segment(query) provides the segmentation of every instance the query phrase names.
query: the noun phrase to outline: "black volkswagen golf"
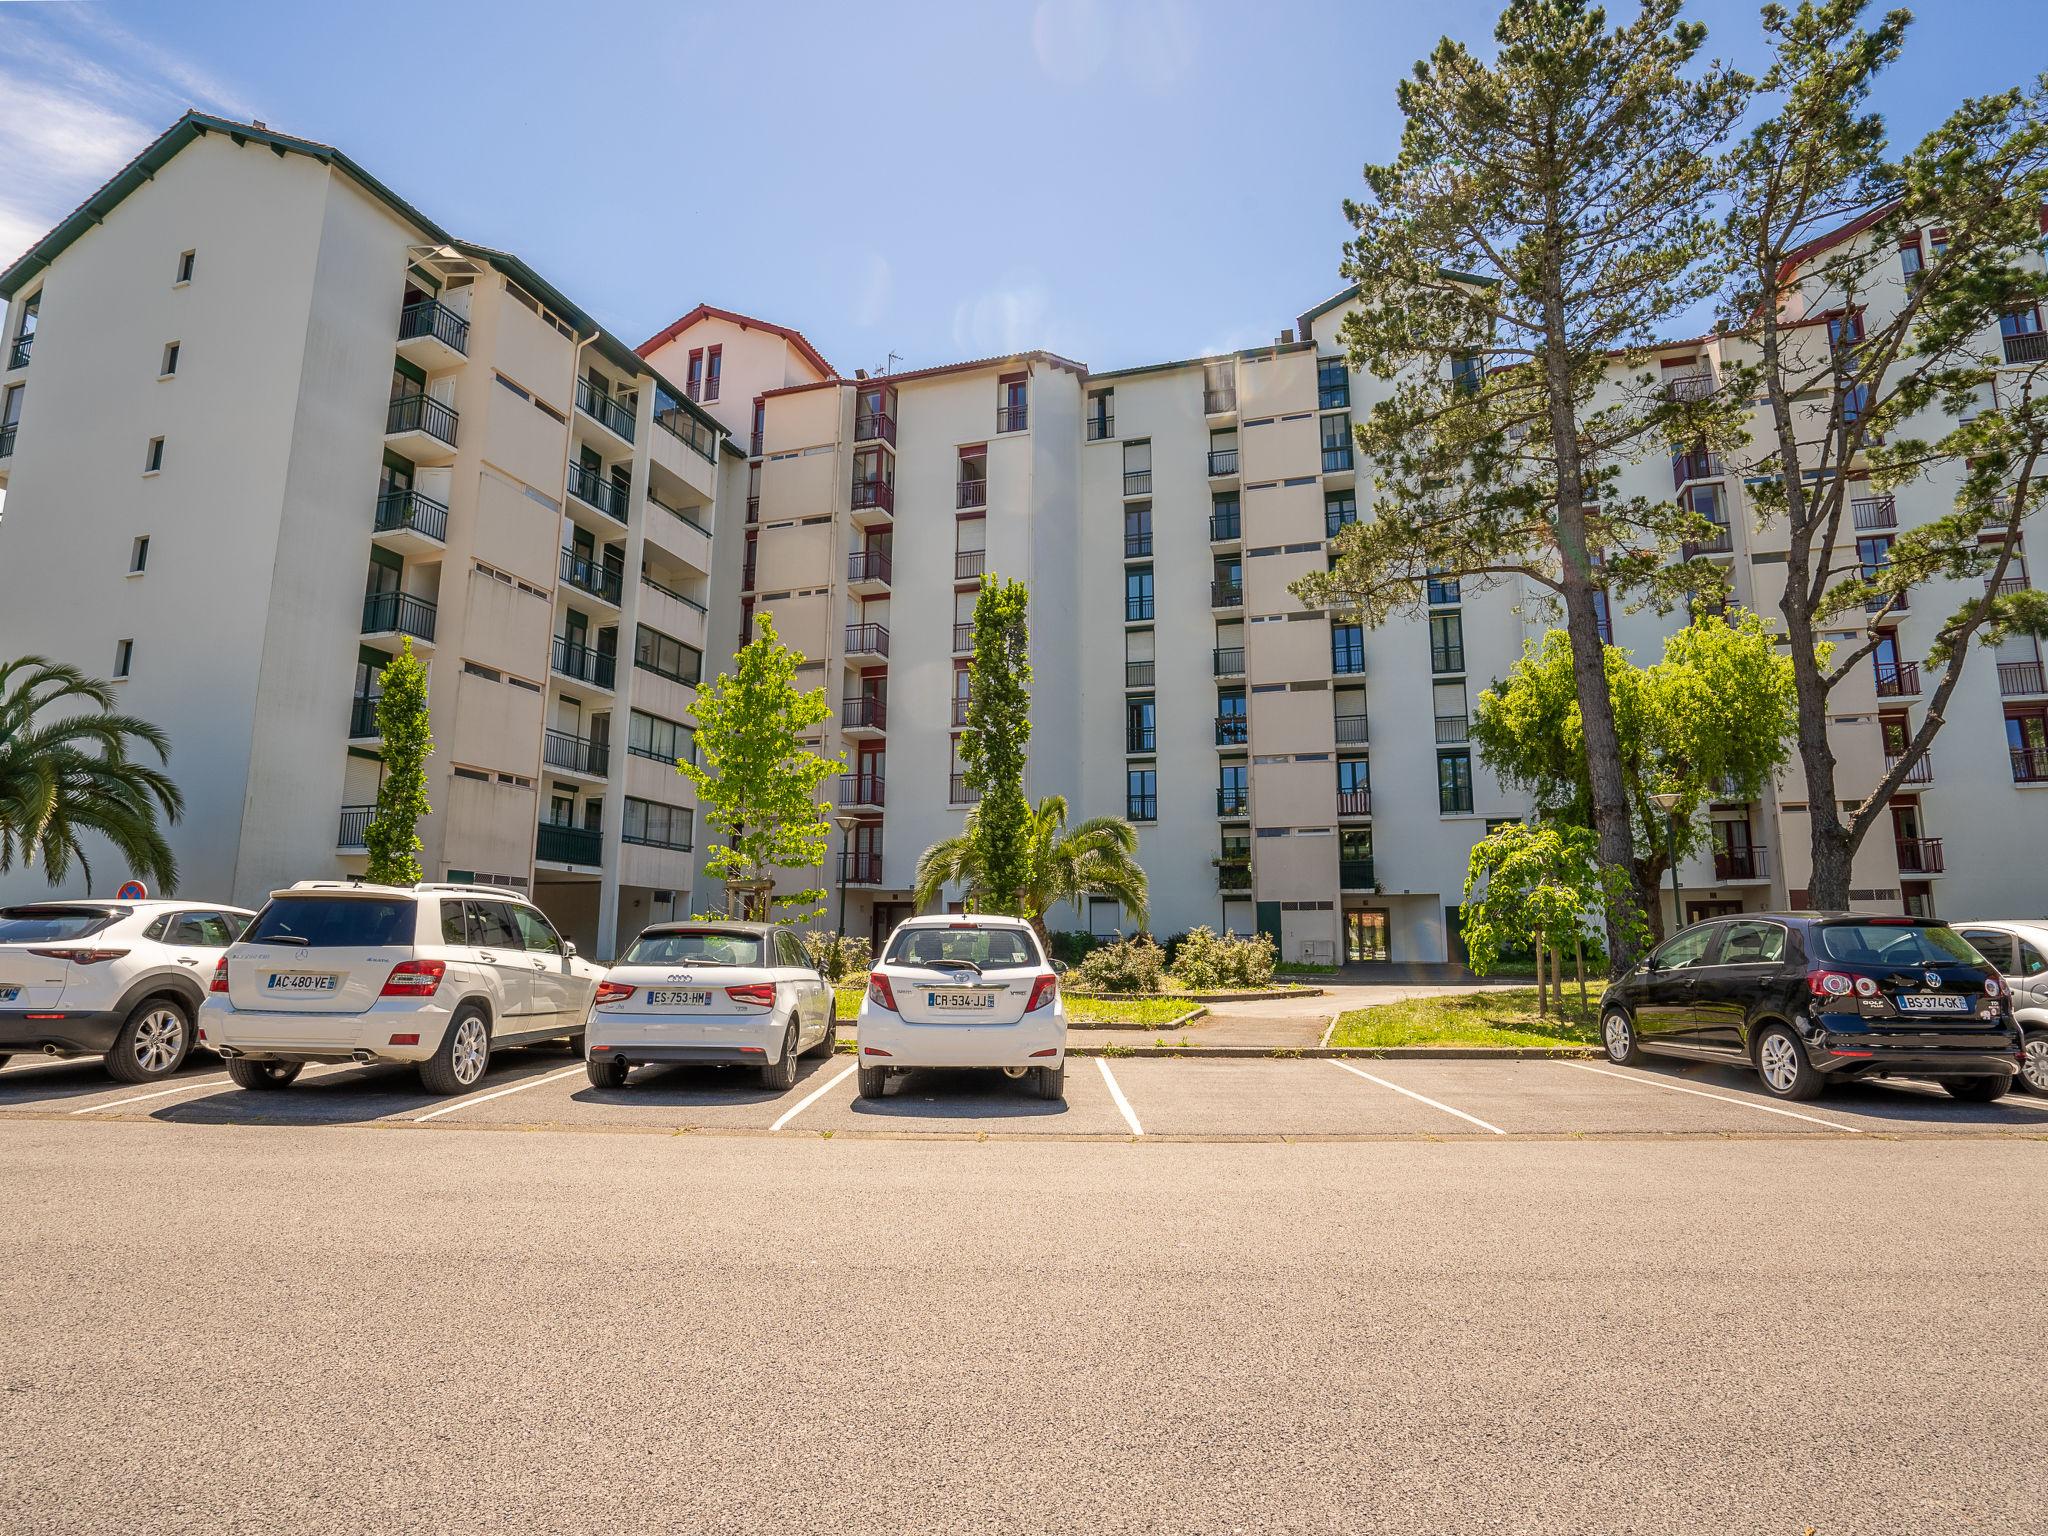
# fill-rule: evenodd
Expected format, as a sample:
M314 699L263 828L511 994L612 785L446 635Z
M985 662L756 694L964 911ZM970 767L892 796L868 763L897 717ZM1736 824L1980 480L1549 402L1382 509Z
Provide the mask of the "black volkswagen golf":
M1830 1081L1885 1076L1932 1078L1958 1099L1987 1102L2005 1095L2019 1069L2021 1042L2005 988L1996 970L1945 922L1915 918L1805 912L1744 914L1693 924L1665 942L1631 973L1609 987L1602 1003L1602 1034L1607 1056L1618 1064L1636 1063L1644 1052L1751 1065L1758 1071L1769 1094L1784 1099L1811 1099Z

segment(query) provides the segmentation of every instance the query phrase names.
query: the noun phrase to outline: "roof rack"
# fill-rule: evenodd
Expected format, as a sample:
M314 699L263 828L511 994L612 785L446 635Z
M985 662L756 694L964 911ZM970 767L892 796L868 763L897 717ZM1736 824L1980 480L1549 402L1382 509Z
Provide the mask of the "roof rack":
M457 893L468 894L497 899L513 899L529 905L533 904L530 897L511 887L455 882L420 882L413 889L422 892Z

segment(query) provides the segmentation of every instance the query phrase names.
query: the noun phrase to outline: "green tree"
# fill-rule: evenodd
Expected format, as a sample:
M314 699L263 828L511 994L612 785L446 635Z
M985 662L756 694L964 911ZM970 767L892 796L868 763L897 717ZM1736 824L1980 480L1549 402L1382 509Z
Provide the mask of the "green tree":
M974 844L973 858L986 911L1024 915L1034 814L1022 787L1031 727L1028 592L1024 583L984 574L973 617L974 649L969 669L969 705L960 750L967 788L977 799L964 834Z
M375 810L364 831L364 842L368 855L366 879L377 884L414 885L424 877L417 855L423 846L417 834L417 822L430 811L426 787L425 762L434 750L430 729L427 668L413 653L410 638L404 639L400 653L382 670L376 716L381 742L382 770Z
M984 849L989 845L975 824L986 810L986 801L970 810L963 833L930 845L920 857L915 874L915 900L920 907L936 906L947 883L964 886L969 907L984 911L1003 911L1028 918L1050 950L1044 915L1056 905L1093 896L1117 900L1132 923L1142 928L1147 914L1149 891L1147 875L1137 860L1138 834L1132 824L1120 817L1097 817L1068 828L1069 808L1064 796L1052 795L1027 810L1022 839L1022 863L1004 907L987 872Z
M1560 603L1584 720L1592 815L1604 858L1618 864L1629 856L1629 814L1604 676L1596 604L1601 588L1669 601L1718 578L1705 562L1673 561L1685 539L1706 537L1705 521L1669 502L1619 498L1614 483L1621 461L1713 425L1726 401L1672 401L1656 386L1649 352L1664 327L1716 290L1720 277L1708 207L1716 144L1743 107L1744 81L1717 66L1692 70L1705 29L1679 19L1680 0L1643 0L1637 17L1615 28L1586 0L1518 0L1500 15L1490 63L1447 37L1397 90L1405 127L1397 160L1364 168L1369 199L1345 205L1355 230L1342 270L1358 284L1359 305L1342 327L1352 366L1394 382L1356 433L1378 476L1372 516L1339 535L1335 568L1293 584L1304 603L1356 612L1370 625L1421 607L1431 573L1471 578L1481 588L1519 577ZM1611 927L1608 950L1617 973L1631 964L1631 949Z
M727 840L708 854L706 872L726 882L729 906L740 916L766 918L773 905L786 910L822 902L824 891L815 887L773 896L776 871L819 868L827 852L830 804L818 798L820 786L844 765L809 750L802 737L831 714L822 688L799 692L793 680L805 657L780 643L771 616L764 612L755 619L756 636L735 655L733 669L699 692L696 705L698 762L678 761L677 768L696 788L706 824Z
M1483 976L1494 968L1504 951L1534 940L1539 962L1545 951L1558 960L1568 951L1581 952L1585 924L1605 915L1618 893L1615 882L1602 876L1594 834L1584 827L1558 823L1516 823L1498 828L1475 845L1470 856L1461 912L1461 932L1472 971ZM1544 976L1538 967L1539 1012L1544 1008ZM1561 966L1552 964L1552 977L1561 984Z
M166 894L176 889L178 869L160 825L181 818L182 794L164 771L130 757L136 743L167 765L170 744L164 732L144 719L114 712L114 685L87 677L74 667L31 655L0 665L0 872L41 863L51 886L63 882L75 857L89 885L93 877L82 839L87 833L106 837L136 876L146 877ZM80 706L78 712L55 715L57 709Z
M1755 800L1787 757L1795 726L1792 668L1759 618L1745 613L1737 624L1703 618L1665 639L1662 661L1646 668L1634 665L1627 651L1609 646L1603 658L1631 827L1631 847L1624 868L1649 934L1663 933L1658 890L1670 867L1667 818L1649 796L1675 792L1678 857L1698 851L1708 834L1699 814L1714 800ZM1529 646L1504 680L1479 695L1472 732L1482 761L1504 781L1527 790L1542 817L1582 827L1591 826L1591 792L1573 661L1566 637L1554 631Z
M1725 238L1734 272L1722 322L1753 345L1757 361L1729 371L1722 390L1763 403L1755 450L1734 456L1766 520L1781 523L1787 551L1781 609L1797 693L1798 746L1811 837L1810 905L1846 908L1855 853L1872 828L1889 825L1889 802L1939 732L1971 648L2016 633L2048 634L2048 595L2001 590L2025 516L2041 503L2039 477L2048 428L2040 397L2048 372L2040 353L2011 368L2002 356L1996 326L2010 306L2032 307L2048 295L2038 261L2038 211L2048 194L2048 90L2014 90L1966 101L1916 147L1892 159L1882 118L1868 109L1874 81L1901 53L1910 15L1896 10L1865 28L1866 0L1826 0L1762 13L1774 57L1760 84L1771 110L1729 155ZM1833 690L1862 672L1911 593L1938 581L1958 583L1964 596L1938 623L1924 661L1941 673L1914 728L1871 790L1845 812L1829 730ZM1859 555L1852 502L1941 472L1961 475L1954 511L1899 534L1881 561ZM1922 256L1919 274L1899 288L1900 245L1909 239ZM1872 220L1861 237L1819 246L1820 237L1860 217Z

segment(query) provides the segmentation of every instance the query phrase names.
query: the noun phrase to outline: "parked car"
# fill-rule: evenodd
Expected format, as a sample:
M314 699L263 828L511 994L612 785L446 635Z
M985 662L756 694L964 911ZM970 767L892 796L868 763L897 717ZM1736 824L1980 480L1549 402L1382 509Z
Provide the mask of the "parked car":
M494 1048L581 1035L603 970L582 960L538 909L514 892L493 887L426 883L413 887L308 880L274 894L243 936L218 962L200 1020L204 1041L221 1054L235 1083L250 1090L283 1088L310 1062L414 1062L427 1091L446 1094L469 1089L484 1075Z
M1605 993L1601 1035L1609 1060L1627 1065L1647 1052L1752 1065L1773 1097L1795 1100L1813 1098L1831 1081L1892 1076L1932 1078L1958 1099L1985 1102L2005 1095L2018 1068L2019 1039L2002 982L1994 968L1950 926L1937 920L1836 913L1761 913L1700 922L1676 934Z
M2048 921L1991 920L1953 923L1959 934L1998 969L2006 984L2015 1018L2023 1037L2019 1086L2036 1094L2048 1095Z
M254 915L246 910L214 903L161 900L121 901L62 900L0 908L0 1065L16 1051L39 1050L57 1058L102 1054L107 1072L121 1082L144 1083L171 1076L184 1064L195 1042L195 1022L217 961Z
M627 948L598 987L585 1034L587 1070L593 1086L615 1089L624 1085L633 1066L645 1064L713 1064L757 1067L764 1087L780 1090L795 1085L800 1055L830 1056L837 1044L836 997L791 931L771 924L714 921L661 924L647 928Z
M882 1098L892 1072L918 1068L996 1068L1016 1080L1028 1078L1038 1097L1056 1101L1064 1098L1066 1023L1057 976L1030 925L1013 917L961 914L910 918L898 926L874 969L857 1018L858 1090L861 1098Z

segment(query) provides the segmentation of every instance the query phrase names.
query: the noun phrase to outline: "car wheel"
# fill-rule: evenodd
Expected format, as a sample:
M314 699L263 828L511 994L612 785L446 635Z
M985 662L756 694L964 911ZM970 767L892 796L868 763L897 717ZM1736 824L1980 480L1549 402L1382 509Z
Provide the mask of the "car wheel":
M797 1081L799 1029L793 1016L783 1038L779 1060L760 1069L760 1076L763 1087L781 1092L793 1087Z
M419 1074L423 1087L430 1093L445 1095L465 1091L475 1086L488 1068L490 1053L489 1029L481 1010L471 1007L460 1010L451 1021L434 1056L419 1065Z
M153 997L138 1003L125 1020L104 1060L107 1073L118 1080L130 1083L149 1083L171 1076L185 1063L193 1037L189 1008L175 998Z
M621 1058L608 1056L589 1058L586 1063L587 1075L592 1086L601 1089L618 1089L625 1085L630 1069L629 1063Z
M1767 1092L1777 1098L1796 1101L1815 1098L1825 1085L1823 1077L1808 1061L1804 1048L1788 1026L1774 1024L1763 1029L1756 1038L1755 1061Z
M828 1059L836 1052L837 1044L836 1000L831 1006L826 1030L818 1044L807 1054Z
M1601 1031L1603 1047L1608 1058L1612 1063L1622 1065L1636 1065L1642 1061L1642 1053L1630 1019L1626 1014L1619 1011L1610 1011L1602 1019Z
M2004 1076L1945 1077L1939 1081L1948 1094L1958 1100L1968 1102L1990 1102L2004 1097L2011 1087L2012 1079Z
M2026 1032L2022 1049L2021 1086L2035 1094L2048 1095L2048 1030L2033 1029Z
M258 1091L276 1091L289 1086L302 1072L302 1063L231 1058L225 1063L230 1079L240 1088Z
M889 1074L887 1068L862 1066L857 1069L857 1086L859 1098L879 1101L885 1096Z
M1033 1068L1032 1089L1036 1097L1044 1100L1064 1101L1065 1062L1058 1066Z

